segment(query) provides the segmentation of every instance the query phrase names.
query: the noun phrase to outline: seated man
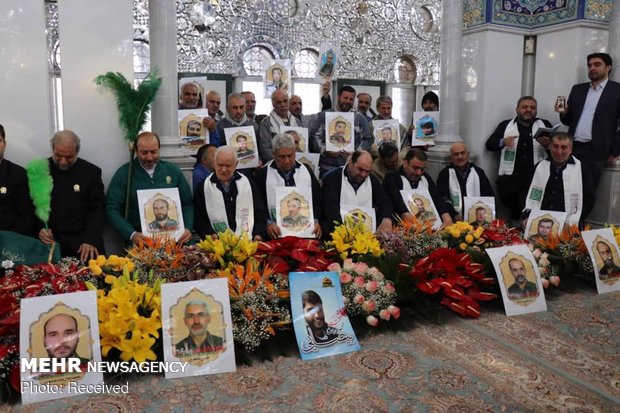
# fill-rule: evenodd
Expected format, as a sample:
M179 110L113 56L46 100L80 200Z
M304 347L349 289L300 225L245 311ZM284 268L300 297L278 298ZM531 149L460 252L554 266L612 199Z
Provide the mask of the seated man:
M369 152L362 150L358 150L353 153L345 166L335 169L324 177L322 191L322 220L321 224L324 236L328 236L334 230L334 222L341 223L342 221L340 208L341 204L357 206L375 209L377 231L391 231L392 221L392 205L379 181L371 175L372 165L372 158Z
M464 196L478 196L493 197L494 193L491 184L484 171L469 161L469 151L464 142L456 142L450 146L450 160L451 164L447 166L439 173L437 181L437 188L440 195L450 206L450 214L453 220L458 221L463 221Z
M566 133L557 133L552 136L549 146L552 160L543 160L537 166L530 184L526 200L526 209L537 209L567 212L566 223L571 224L582 224L594 205L594 189L591 172L588 168L584 168L579 160L572 156L573 138Z
M52 149L52 156L49 160L50 174L53 180L53 189L51 195L51 210L47 229L40 223L39 239L46 244L51 244L55 241L59 243L62 257L70 256L78 258L84 261L97 258L97 255L104 252L103 247L102 232L105 220L104 215L105 197L102 176L100 168L78 157L80 146L80 139L74 132L67 130L56 132L51 141Z
M449 206L441 198L430 176L424 172L427 162L427 156L425 152L418 148L412 148L407 153L402 165L397 171L388 173L385 178L384 183L385 190L394 206L394 211L404 220L411 221L415 218L409 211L402 197L400 191L404 189L427 189L438 212L444 225L449 225L453 222L449 213Z
M208 330L208 326L211 321L211 317L208 311L207 304L203 301L193 300L186 303L183 321L189 331L189 335L175 345L175 354L177 357L203 353L210 353L219 352L224 350L224 341L222 337L211 334Z
M265 167L257 171L255 180L262 197L265 201L270 218L267 222L267 234L272 238L281 237L281 231L276 222L275 213L276 209L275 196L275 188L279 186L292 186L312 189L313 210L315 222L313 231L317 238L321 238L321 228L319 224L320 216L320 185L314 174L308 166L296 161L296 146L291 134L281 134L274 137L272 141L273 153L273 161L268 162Z
M23 235L31 235L35 218L33 204L29 194L28 182L26 172L21 166L15 164L4 158L4 154L6 147L6 140L4 127L0 124L0 230L17 232Z
M372 168L372 173L382 184L386 174L393 171L397 171L401 163L398 148L394 142L385 142L380 145L378 149L378 157L374 160Z
M215 172L205 179L203 186L198 188L194 198L195 224L196 231L201 238L222 232L229 228L237 233L249 232L255 240L261 240L265 234L265 227L268 215L262 197L251 180L247 177L235 171L238 161L236 152L232 147L225 146L217 149L214 156L215 160Z
M109 223L122 237L127 242L136 242L149 237L141 232L141 222L137 194L137 190L164 188L178 188L185 230L178 242L183 243L191 239L191 229L193 225L193 209L191 189L179 167L174 164L160 159L160 139L154 132L143 132L138 135L135 144L136 158L132 161L131 192L127 202L126 196L129 170L129 163L124 164L115 173L110 183L107 194L106 216ZM129 202L128 214L126 216L126 203Z

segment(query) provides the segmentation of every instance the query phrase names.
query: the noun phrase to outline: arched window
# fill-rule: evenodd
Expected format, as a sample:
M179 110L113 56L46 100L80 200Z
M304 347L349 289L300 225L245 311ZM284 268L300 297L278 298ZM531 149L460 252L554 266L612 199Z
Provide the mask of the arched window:
M295 56L293 62L294 73L297 78L301 78L312 79L316 76L318 61L318 53L311 49L306 48L299 51Z
M270 50L263 46L255 45L246 50L243 56L243 64L245 72L249 76L262 76L264 72L269 66L274 57Z

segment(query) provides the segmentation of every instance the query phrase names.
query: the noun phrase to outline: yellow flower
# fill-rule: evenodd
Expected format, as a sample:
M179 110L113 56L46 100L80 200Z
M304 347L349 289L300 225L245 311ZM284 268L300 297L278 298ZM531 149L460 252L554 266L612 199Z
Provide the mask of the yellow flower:
M460 249L464 251L465 249L466 251L467 245L466 243L465 243L460 243L459 246Z
M475 239L479 239L484 231L484 227L481 226L477 228L474 233L474 237Z
M470 234L467 234L465 237L465 239L466 243L470 244L474 241L474 237Z
M131 339L121 339L120 345L120 349L122 352L120 358L124 361L128 361L132 359L139 363L141 363L147 360L156 360L156 354L151 349L156 340L151 337L142 337L139 332L134 330L131 335L132 335Z
M96 264L100 266L101 266L105 265L106 261L106 259L105 255L98 255L96 260Z
M102 274L103 271L101 267L98 265L96 260L90 260L89 263L89 268L93 274L97 276Z

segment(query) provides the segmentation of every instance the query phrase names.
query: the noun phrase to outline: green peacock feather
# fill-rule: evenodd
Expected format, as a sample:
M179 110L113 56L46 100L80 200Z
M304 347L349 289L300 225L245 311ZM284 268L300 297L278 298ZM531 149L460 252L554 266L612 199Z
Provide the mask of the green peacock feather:
M51 209L51 194L53 187L53 180L50 174L49 165L49 161L46 159L36 159L27 164L26 169L28 178L30 195L34 203L36 216L44 222L47 228L47 226Z
M95 80L96 84L108 88L114 93L119 113L119 123L125 134L125 140L131 144L135 142L137 136L143 127L146 121L146 116L151 104L154 100L158 90L162 82L162 78L158 76L158 72L156 68L153 71L148 73L139 86L135 90L131 83L120 73L109 72L103 75L98 76Z

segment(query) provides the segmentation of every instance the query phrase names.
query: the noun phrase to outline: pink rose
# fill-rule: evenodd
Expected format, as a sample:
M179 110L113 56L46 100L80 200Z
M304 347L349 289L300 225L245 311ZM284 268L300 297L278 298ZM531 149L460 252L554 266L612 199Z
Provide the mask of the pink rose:
M344 284L349 283L352 281L352 277L349 273L345 272L342 272L340 275L340 282Z
M546 278L542 278L542 282L543 288L547 289L550 283L548 279Z
M368 272L372 277L373 278L377 280L382 280L384 279L384 275L375 267L371 267Z
M560 282L560 277L556 276L551 276L549 279L550 283L555 286L559 286Z
M393 305L389 305L387 309L395 320L399 319L401 310L397 307Z
M342 268L347 271L354 269L354 267L352 259L348 258L350 259L345 259L343 263L343 267Z
M359 276L354 278L354 283L357 288L364 288L365 286L365 281L363 277Z
M377 281L373 280L369 281L365 284L365 289L369 292L373 292L377 290L379 286L378 285Z
M362 309L366 312L369 313L373 312L376 308L376 305L374 301L368 300L369 301L365 301L362 305Z
M388 321L390 319L391 315L391 313L386 309L384 309L379 312L379 317L384 320Z
M362 295L359 294L355 296L353 300L356 304L360 304L364 303L365 299L366 298Z
M379 320L375 317L371 315L366 318L367 323L371 326L374 327L375 327L379 324Z
M332 263L326 268L330 271L340 272L341 270L340 264L336 263Z
M383 286L384 291L389 294L393 294L395 292L395 288L393 284L389 282Z
M366 263L362 262L358 262L355 266L355 270L359 273L364 274L368 270L368 266Z

